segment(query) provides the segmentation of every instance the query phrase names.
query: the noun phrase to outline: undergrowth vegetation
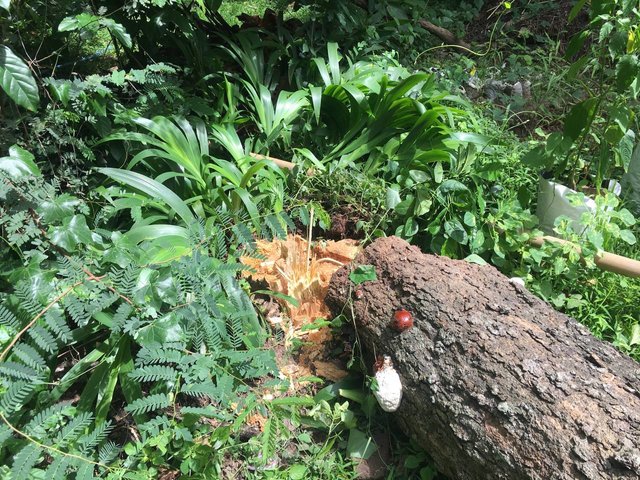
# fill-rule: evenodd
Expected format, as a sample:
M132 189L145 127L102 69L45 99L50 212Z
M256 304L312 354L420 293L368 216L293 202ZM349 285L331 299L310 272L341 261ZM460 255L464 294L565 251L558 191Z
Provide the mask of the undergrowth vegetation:
M509 276L523 278L528 288L635 358L640 360L640 282L595 267L601 250L638 259L640 160L636 98L640 87L638 12L628 1L581 2L562 14L562 36L552 39L532 27L531 18L558 19L549 2L460 2L376 1L222 2L218 0L54 1L0 1L0 110L0 256L0 477L9 479L304 478L358 478L358 465L386 450L386 478L436 478L427 455L393 429L376 404L357 341L350 354L347 378L331 384L313 375L292 379L280 371L280 357L296 355L255 304L271 297L296 304L296 299L249 284L241 257L260 256L255 242L307 231L320 238L369 240L395 234L431 253L494 266ZM568 198L577 205L595 193L594 208L579 218L557 217L552 232L574 244L547 242L538 249L531 241L542 235L536 190L541 172L578 190ZM419 25L424 16L460 35L477 15L485 20L485 31L470 31L477 52L444 47ZM325 319L338 339L347 326L339 319ZM602 186L612 179L622 184L622 198Z

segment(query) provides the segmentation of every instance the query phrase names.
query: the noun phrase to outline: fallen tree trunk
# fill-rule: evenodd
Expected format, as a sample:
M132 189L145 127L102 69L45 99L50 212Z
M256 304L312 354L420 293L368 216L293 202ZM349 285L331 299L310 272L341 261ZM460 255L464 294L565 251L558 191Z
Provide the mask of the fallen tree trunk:
M587 479L640 478L640 364L592 336L586 328L552 308L518 284L513 284L494 268L425 254L396 237L375 240L356 260L355 265L372 264L376 268L377 280L360 285L356 296L347 266L334 274L326 300L333 312L352 312L366 351L391 356L404 385L404 398L393 418L430 453L439 469L453 479ZM414 319L414 327L399 334L390 327L395 310L409 309Z

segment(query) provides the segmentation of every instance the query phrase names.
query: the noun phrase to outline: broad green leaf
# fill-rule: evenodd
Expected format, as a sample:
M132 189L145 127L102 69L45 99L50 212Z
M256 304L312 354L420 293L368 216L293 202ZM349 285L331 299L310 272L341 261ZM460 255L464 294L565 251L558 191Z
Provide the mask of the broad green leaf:
M16 145L9 148L9 156L0 158L0 169L12 177L17 177L33 175L34 176L41 176L41 172L34 161L35 157L29 152Z
M631 231L627 229L620 231L620 238L628 244L633 246L636 242L636 238L632 231Z
M123 46L128 49L132 49L132 41L131 37L127 32L125 28L122 24L118 23L111 19L104 18L100 20L100 24L106 27L109 31L118 41Z
M350 432L347 447L347 452L351 457L365 459L369 458L377 449L377 447L373 439L358 429L350 429Z
M373 281L377 280L377 277L374 265L361 265L356 268L350 273L349 278L355 285L361 284L367 281Z
M65 193L46 200L41 203L37 209L38 212L41 216L43 221L48 224L59 221L66 217L73 215L76 209L82 205L82 201L77 198Z
M37 85L29 67L10 49L4 45L0 45L0 86L11 99L17 104L31 111L36 111L38 107L40 99Z
M588 125L593 114L593 110L598 100L594 98L590 98L577 104L573 107L567 116L564 123L564 136L574 141L578 139Z
M58 26L58 32L68 32L77 30L85 27L93 23L97 24L99 17L86 13L73 16L66 17L62 20Z
M182 218L185 223L190 224L195 221L195 217L185 202L171 190L160 183L142 174L121 169L111 168L100 168L98 171L145 194L154 199L159 199L163 201L174 210L176 214Z
M487 265L487 263L483 258L476 254L472 254L464 258L465 261L482 266Z
M75 216L65 218L62 226L56 227L51 227L49 234L52 243L61 247L68 252L73 252L78 244L89 244L92 240L91 232L87 225L84 215L73 215Z
M636 78L638 71L638 61L637 56L628 54L621 57L616 66L616 88L619 93L623 93L631 84Z
M387 187L386 194L386 208L390 209L394 209L401 201L399 191L391 187Z

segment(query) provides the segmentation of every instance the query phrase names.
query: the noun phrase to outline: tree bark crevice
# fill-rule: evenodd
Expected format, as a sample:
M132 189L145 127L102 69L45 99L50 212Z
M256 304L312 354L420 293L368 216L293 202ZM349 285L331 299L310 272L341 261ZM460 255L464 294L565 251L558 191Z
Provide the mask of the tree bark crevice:
M352 300L348 266L335 273L326 302L337 313L349 302L365 349L378 355L390 355L404 383L404 398L394 418L431 454L440 470L455 479L583 479L640 478L640 365L608 344L593 337L585 327L555 310L520 285L514 284L492 267L423 254L396 237L380 239L365 249L355 264L374 264L378 279L359 286L364 295ZM394 311L404 308L413 313L415 327L399 334L390 327Z

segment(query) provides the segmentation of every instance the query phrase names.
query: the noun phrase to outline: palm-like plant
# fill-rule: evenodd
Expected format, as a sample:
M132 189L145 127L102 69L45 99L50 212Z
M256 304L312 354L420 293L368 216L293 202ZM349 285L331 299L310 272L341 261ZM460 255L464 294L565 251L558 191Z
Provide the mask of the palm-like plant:
M248 155L233 127L220 125L213 126L213 137L232 161L212 156L209 150L209 138L204 124L198 121L193 125L185 119L169 119L161 116L151 119L139 118L133 121L149 133L125 132L112 135L101 141L125 140L137 142L149 147L139 151L128 164L129 169L142 165L156 178L150 178L124 170L102 169L105 174L144 193L152 193L162 199L187 223L192 220L193 214L205 220L220 211L225 211L234 215L248 214L257 227L260 223L261 210L275 213L282 209L283 174L270 160L257 160ZM174 196L184 204L178 211ZM187 210L193 211L190 217L185 214L185 205ZM170 184L178 195L164 184ZM159 195L160 187L164 189L164 195Z

